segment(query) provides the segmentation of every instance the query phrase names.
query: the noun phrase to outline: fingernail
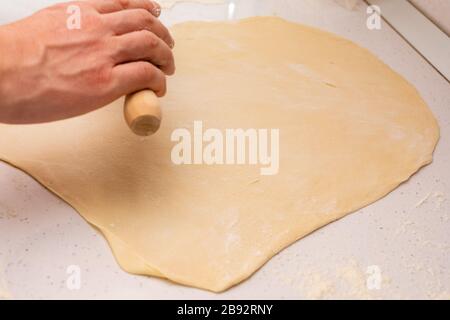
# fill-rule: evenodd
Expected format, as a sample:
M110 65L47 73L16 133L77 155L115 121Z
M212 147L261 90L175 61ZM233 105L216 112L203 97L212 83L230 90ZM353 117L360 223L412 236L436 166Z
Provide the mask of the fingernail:
M151 12L155 17L159 17L161 13L161 9L160 5L156 2L155 1L151 1L153 5L153 10L152 8Z

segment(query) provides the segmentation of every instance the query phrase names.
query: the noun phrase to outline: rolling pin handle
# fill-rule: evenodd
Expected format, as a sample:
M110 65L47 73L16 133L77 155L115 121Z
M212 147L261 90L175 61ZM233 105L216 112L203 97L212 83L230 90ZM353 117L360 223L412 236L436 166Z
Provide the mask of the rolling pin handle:
M125 100L124 109L124 116L127 123L130 128L136 135L143 136L148 136L154 134L159 129L162 118L162 114L158 99L154 92L150 90L144 90L128 95Z

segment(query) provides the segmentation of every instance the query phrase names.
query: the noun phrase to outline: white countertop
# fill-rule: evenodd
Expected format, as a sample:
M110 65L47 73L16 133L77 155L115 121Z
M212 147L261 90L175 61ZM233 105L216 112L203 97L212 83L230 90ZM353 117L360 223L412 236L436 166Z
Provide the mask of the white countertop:
M256 15L277 15L293 21L319 27L343 36L367 48L411 82L419 91L438 119L441 129L441 138L435 153L434 162L384 198L369 206L321 229L295 243L272 259L247 281L221 294L217 294L178 285L160 279L130 275L119 268L105 240L70 207L25 174L0 162L0 297L8 295L14 298L101 298L188 299L205 298L210 299L246 298L450 298L450 84L441 76L412 48L383 21L381 30L370 31L366 27L366 6L362 1L351 11L331 0L240 0L235 2L234 18ZM228 0L226 4L208 5L181 3L163 13L162 19L169 24L189 20L223 20L229 18ZM16 0L2 4L0 24L15 20L56 1ZM71 264L81 267L82 284L80 290L69 290L66 285L68 275L66 271ZM378 266L383 280L379 290L368 290L365 283L370 275L365 272L371 266Z

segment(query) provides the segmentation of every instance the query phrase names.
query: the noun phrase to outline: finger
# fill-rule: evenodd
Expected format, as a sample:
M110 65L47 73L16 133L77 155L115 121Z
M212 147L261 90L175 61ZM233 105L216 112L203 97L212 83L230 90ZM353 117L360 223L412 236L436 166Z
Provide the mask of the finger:
M131 9L129 10L124 10L103 15L104 20L116 35L121 35L135 31L148 30L155 34L165 42L169 47L173 47L174 42L167 28L156 18L146 10L142 9Z
M113 78L115 81L114 91L115 89L117 96L126 95L140 90L149 89L153 91L159 97L164 96L166 92L166 78L162 71L150 63L142 61L137 61L124 64L118 65L113 68Z
M161 11L161 7L156 1L146 0L87 0L99 13L108 13L120 11L127 9L144 9L152 13L155 17L159 17Z
M165 73L169 75L173 74L175 70L174 59L172 51L161 39L151 32L146 30L138 31L115 37L112 39L113 57L115 64L120 64L128 62L143 60L150 62L159 68Z

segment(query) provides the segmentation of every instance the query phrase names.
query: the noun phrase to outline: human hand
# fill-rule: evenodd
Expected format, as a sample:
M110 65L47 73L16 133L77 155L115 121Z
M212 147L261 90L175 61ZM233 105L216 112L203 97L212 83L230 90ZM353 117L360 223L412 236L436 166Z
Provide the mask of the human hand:
M166 82L165 75L172 75L175 70L172 48L174 43L168 31L158 18L161 9L156 3L148 0L88 0L63 3L46 8L22 20L0 27L0 122L16 124L45 122L63 119L87 113L107 104L124 95L144 89L152 89L159 97L166 93ZM71 29L68 25L68 6L75 6L80 12L79 29Z

